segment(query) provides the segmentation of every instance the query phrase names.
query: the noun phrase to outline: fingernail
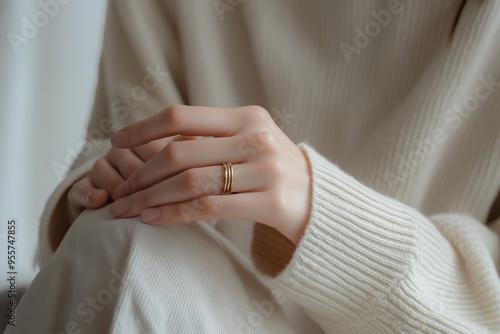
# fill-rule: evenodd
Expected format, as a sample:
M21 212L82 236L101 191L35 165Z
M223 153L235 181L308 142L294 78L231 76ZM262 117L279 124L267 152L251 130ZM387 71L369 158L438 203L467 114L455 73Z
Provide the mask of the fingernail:
M90 191L87 195L86 199L87 203L91 204L95 204L103 195L102 193L95 191Z
M121 215L128 211L130 207L130 199L128 198L124 198L126 199L121 199L111 204L110 209L112 215L116 217Z
M111 139L111 142L114 147L118 147L118 148L126 146L128 142L128 135L126 131L119 131L113 135Z
M141 219L146 223L154 221L160 218L161 214L161 210L158 208L150 208L142 211L141 215Z

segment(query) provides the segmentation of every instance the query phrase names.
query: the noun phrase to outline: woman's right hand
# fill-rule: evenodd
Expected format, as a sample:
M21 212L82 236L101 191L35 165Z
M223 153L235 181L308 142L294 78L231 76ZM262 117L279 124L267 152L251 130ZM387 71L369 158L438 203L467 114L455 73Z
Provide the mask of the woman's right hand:
M82 178L72 185L67 195L67 213L71 225L83 210L88 208L95 209L102 207L111 201L115 200L112 195L115 188L130 176L133 172L158 153L168 143L172 141L182 139L177 137L154 141L139 147L131 149L122 149L112 148L103 156L95 162L91 170Z

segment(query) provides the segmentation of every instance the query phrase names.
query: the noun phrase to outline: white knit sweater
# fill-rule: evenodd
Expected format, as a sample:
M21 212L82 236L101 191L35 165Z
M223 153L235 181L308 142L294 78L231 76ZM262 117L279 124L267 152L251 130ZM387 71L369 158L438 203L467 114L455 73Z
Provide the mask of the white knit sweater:
M284 254L286 241L275 233L265 233L253 242L253 255L280 274L263 276L270 286L278 286L328 333L500 333L500 263L499 220L485 224L500 187L500 0L468 1L450 40L450 34L459 1L412 0L328 1L276 0L151 0L147 1L119 0L110 2L101 64L100 81L89 129L111 136L105 119L111 119L115 129L177 103L223 107L257 104L266 108L286 134L306 151L312 168L313 182L312 213L304 236L291 257ZM49 221L63 191L91 167L93 160L109 148L109 140L82 153L84 163L78 162L47 203L40 231L42 263L51 255L48 239ZM216 227L247 256L251 256L251 225L220 221Z

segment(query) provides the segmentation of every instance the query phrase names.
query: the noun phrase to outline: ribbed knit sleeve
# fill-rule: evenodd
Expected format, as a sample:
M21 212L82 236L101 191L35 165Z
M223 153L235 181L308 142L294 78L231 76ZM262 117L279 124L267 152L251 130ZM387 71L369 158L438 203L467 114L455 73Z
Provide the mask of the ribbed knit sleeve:
M304 235L287 266L273 281L305 308L327 333L500 333L500 280L497 269L500 262L499 236L471 217L455 214L445 214L426 218L413 209L368 188L348 175L307 145L301 145L310 160L313 177L313 193L311 217Z

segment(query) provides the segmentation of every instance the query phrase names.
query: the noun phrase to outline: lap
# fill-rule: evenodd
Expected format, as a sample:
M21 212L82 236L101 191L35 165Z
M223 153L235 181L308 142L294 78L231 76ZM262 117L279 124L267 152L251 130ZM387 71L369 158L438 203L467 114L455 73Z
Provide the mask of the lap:
M36 277L20 304L17 318L19 326L10 329L9 333L43 332L50 333L108 332L112 333L165 332L227 333L244 332L260 333L269 328L283 332L289 331L283 327L283 314L277 305L271 304L269 291L231 257L218 243L208 236L195 224L178 224L166 226L152 226L144 224L136 218L126 219L115 219L104 209L84 212L71 227L57 251ZM248 322L249 315L256 315L256 303L266 305L268 310L272 308L272 317L264 317L260 314L258 326Z

